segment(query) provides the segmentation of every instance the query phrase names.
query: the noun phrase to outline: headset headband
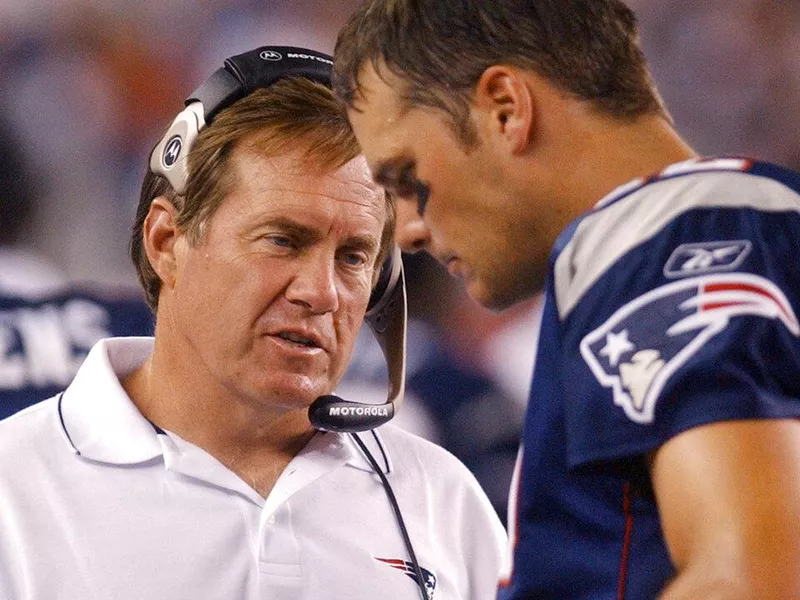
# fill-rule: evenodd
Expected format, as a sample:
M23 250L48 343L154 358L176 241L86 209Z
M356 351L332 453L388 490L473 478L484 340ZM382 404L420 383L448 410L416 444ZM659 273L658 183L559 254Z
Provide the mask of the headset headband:
M291 77L304 77L331 87L332 56L308 49L286 46L264 46L226 59L223 66L217 70L186 99L184 111L179 113L150 156L150 171L166 177L177 194L185 193L188 176L188 170L186 158L200 131L212 122L220 111L258 89L268 87L280 79Z

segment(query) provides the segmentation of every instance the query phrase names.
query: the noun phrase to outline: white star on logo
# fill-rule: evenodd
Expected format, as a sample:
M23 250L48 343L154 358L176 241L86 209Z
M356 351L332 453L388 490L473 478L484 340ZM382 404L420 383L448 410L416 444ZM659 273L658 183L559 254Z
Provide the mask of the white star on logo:
M606 344L599 352L599 354L608 358L611 367L616 367L620 360L621 356L625 353L635 349L635 345L628 340L629 331L626 329L617 334L610 332L606 336Z

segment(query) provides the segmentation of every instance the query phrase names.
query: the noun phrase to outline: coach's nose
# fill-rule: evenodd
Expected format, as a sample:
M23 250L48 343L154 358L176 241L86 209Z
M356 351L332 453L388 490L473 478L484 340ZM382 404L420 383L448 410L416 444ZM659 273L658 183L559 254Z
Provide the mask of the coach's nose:
M286 298L292 303L305 306L315 314L320 314L338 311L340 292L336 271L336 259L331 252L326 252L324 247L320 247L307 250L304 257L296 261L297 267L285 291Z
M416 201L398 199L396 210L397 214L396 233L396 241L401 250L408 253L413 253L428 249L430 244L431 238L430 231L423 221L422 217L418 214Z

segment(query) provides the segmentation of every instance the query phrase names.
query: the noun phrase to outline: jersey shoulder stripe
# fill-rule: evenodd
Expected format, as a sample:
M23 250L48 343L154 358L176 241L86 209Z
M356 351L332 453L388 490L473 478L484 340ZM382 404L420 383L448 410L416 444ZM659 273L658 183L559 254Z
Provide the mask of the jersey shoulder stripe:
M636 180L619 188L598 203L594 209L572 224L557 242L553 276L556 301L560 318L565 319L585 294L615 262L635 247L657 235L672 221L688 211L699 208L750 208L768 212L793 211L800 213L800 174L775 166L744 159L698 159L676 164L649 178Z

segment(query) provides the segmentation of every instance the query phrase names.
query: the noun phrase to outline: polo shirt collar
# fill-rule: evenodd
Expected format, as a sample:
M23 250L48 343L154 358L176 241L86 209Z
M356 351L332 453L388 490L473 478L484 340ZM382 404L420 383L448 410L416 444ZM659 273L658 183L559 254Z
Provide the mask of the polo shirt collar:
M112 338L99 341L91 350L72 382L59 399L59 414L63 431L74 452L90 460L114 464L135 464L145 462L162 454L162 447L155 429L133 403L120 383L120 379L142 364L153 349L153 338Z
M387 446L377 429L357 434L368 450L384 474L388 474L392 472L392 463ZM374 469L363 451L350 435L340 434L346 441L349 452L348 465L369 472L374 472Z
M287 466L264 502L264 515L271 515L297 491L306 487L316 480L343 466L351 467L373 474L374 470L357 444L349 434L330 432L318 432L292 460ZM392 467L385 450L381 451L383 443L378 433L367 432L359 434L383 471L387 474Z

